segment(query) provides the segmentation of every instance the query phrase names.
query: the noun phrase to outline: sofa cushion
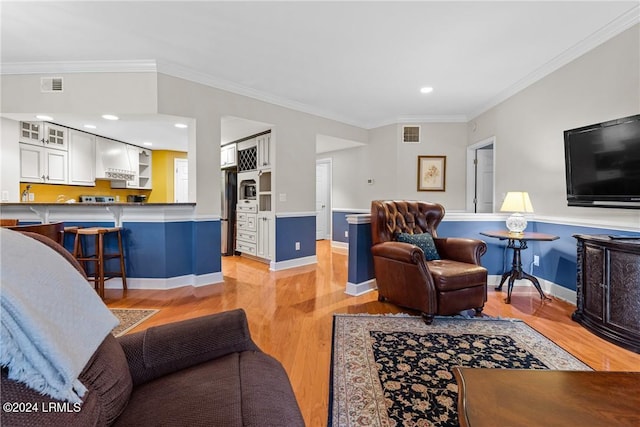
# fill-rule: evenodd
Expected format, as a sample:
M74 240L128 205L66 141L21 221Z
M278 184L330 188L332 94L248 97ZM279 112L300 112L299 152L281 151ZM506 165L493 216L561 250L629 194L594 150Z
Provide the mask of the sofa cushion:
M409 243L415 245L419 247L423 250L425 257L427 261L435 260L439 260L440 258L437 250L432 235L428 233L411 234L407 233L398 233L396 240L399 242Z
M143 425L166 426L218 426L223 427L246 426L304 426L287 374L279 363L269 356L260 352L248 351L240 353L233 353L159 378L136 387L133 392L127 408L116 422L115 426L139 426Z
M487 270L482 266L450 260L435 260L426 262L433 278L434 284L439 291L450 291L479 286L484 287L487 279Z

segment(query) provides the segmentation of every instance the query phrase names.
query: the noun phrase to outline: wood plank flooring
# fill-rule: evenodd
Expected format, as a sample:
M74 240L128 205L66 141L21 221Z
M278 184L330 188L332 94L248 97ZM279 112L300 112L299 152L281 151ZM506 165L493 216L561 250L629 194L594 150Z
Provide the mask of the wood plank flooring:
M243 308L247 313L253 339L261 349L279 360L287 370L307 425L311 427L326 425L328 414L329 382L333 313L414 313L399 308L391 304L378 302L376 291L355 298L344 293L347 280L347 256L344 250L331 249L329 241L319 241L317 247L318 264L271 273L267 265L240 257L224 257L222 267L225 282L196 288L188 286L164 291L106 289L106 303L111 308L159 308L160 312L131 332L156 325L236 308ZM503 302L505 294L494 291L490 284L488 301L483 312L487 315L521 319L596 370L611 371L640 371L640 355L623 349L597 337L569 318L576 307L561 300L541 301L533 286L515 287L510 306Z

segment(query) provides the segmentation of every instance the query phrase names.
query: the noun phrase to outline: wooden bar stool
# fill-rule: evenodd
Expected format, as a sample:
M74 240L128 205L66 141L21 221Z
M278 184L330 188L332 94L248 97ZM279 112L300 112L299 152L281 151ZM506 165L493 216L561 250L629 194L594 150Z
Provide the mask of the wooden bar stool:
M102 299L104 296L104 284L106 280L116 277L122 277L123 289L127 289L123 247L121 231L123 227L91 227L83 228L69 227L65 232L75 234L73 252L74 257L82 264L89 277L88 265L92 263L96 266L92 276L88 279L93 282L96 290ZM111 253L105 253L104 237L110 233L116 233L118 244L118 251ZM95 249L93 255L86 255L82 245L82 236L93 236L95 240ZM105 264L108 259L119 258L120 271L105 272Z

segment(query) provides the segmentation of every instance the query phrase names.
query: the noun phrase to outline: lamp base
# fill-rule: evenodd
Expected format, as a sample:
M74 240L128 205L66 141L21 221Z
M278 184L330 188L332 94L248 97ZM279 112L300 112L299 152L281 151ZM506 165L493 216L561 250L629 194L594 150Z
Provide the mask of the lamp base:
M506 221L506 225L510 233L519 234L523 233L527 226L527 221L522 214L518 213L513 213Z

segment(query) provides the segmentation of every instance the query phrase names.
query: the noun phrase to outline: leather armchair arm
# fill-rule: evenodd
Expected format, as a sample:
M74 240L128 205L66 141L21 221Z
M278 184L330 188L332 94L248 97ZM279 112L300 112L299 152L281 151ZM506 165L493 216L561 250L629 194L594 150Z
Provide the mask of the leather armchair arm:
M134 386L138 385L167 374L235 352L250 351L260 351L256 344L251 339L245 312L240 309L196 318L149 328L145 331L127 335L118 338L126 356L129 366Z
M485 242L477 239L461 238L453 237L455 238L434 238L434 241L439 254L442 259L447 259L479 265L481 265L480 257L487 252L487 246Z
M375 245L371 249L373 256L378 256L394 260L395 261L403 262L413 264L418 264L422 263L426 269L425 271L428 272L428 268L424 262L424 252L418 247L409 243L390 241Z

